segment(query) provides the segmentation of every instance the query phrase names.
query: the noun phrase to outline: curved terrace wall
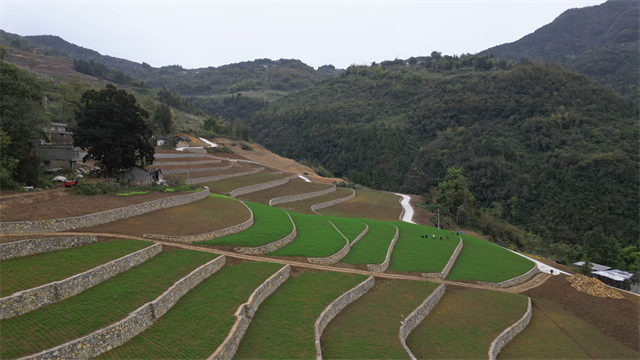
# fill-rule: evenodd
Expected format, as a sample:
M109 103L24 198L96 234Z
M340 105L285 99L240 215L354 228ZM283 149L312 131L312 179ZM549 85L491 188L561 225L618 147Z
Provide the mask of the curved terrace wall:
M273 206L279 204L290 202L298 201L312 198L320 196L336 191L336 187L334 184L332 187L327 189L308 193L293 195L278 197L274 198L269 201L269 206Z
M293 229L291 233L281 239L262 246L256 247L238 247L234 248L234 251L244 254L257 255L265 254L274 251L283 247L287 245L293 241L297 236L297 230L295 222L292 219L289 213L287 213L293 225Z
M427 278L438 279L444 279L447 277L462 249L464 244L461 236L459 243L452 254L446 265L440 273L423 273L422 276Z
M412 360L417 360L416 358L406 344L406 340L412 330L416 328L437 304L445 293L446 289L445 284L441 284L429 295L425 301L406 317L399 330L399 337L401 343Z
M0 244L0 260L6 260L14 258L27 256L45 252L71 248L83 245L94 243L98 241L97 236L72 236L70 237L49 238L37 239L31 239Z
M320 341L323 331L332 319L340 313L345 307L359 298L371 289L375 283L375 279L374 276L370 276L364 281L340 296L332 302L325 308L316 321L314 327L314 332L316 352L316 360L322 360L322 350Z
M177 158L189 158L194 157L203 158L204 156L200 154L188 153L181 153L183 154L175 153L155 153L154 156L155 159L163 159L172 158L170 159Z
M123 344L149 327L176 304L178 300L190 290L224 266L226 259L223 255L201 266L179 280L155 300L144 305L132 312L123 320L82 337L39 353L21 358L30 360L55 359L86 359L95 357L113 348Z
M307 257L308 262L315 264L326 265L330 265L336 263L340 260L347 255L351 248L351 245L348 239L331 221L328 221L336 230L346 240L346 244L342 249L335 253L327 257ZM368 226L366 226L365 230L355 239L358 240L368 231Z
M153 164L153 166L159 166L161 165L166 166L187 165L187 164L192 165L212 164L217 163L221 163L222 160L218 159L213 159L215 160L192 161L188 162L182 162L178 161L172 162L161 162Z
M355 191L356 190L350 189L352 190L352 194L351 194L346 197L329 201L317 204L311 206L312 211L317 213L317 209L318 210L330 207L341 203L352 199L356 196Z
M286 265L266 280L251 294L247 302L241 305L236 312L237 319L230 332L223 342L207 360L223 360L232 359L235 354L242 339L250 323L252 318L258 309L259 305L283 283L290 277L290 265Z
M526 273L517 277L498 283L478 281L479 284L487 286L501 288L505 288L515 286L523 283L533 278L536 274L540 272L536 264L534 264L534 267Z
M178 235L178 236L154 234L143 234L143 237L149 239L165 241L172 241L176 242L189 243L214 239L237 233L245 230L252 226L254 222L254 215L250 208L243 202L241 203L250 211L250 218L245 222L223 229L207 233L195 235Z
M291 179L297 177L297 175L289 177L259 184L252 185L232 190L228 195L234 198L243 195L267 189L288 183Z
M203 177L199 178L189 179L184 182L187 184L197 184L209 182L213 181L217 181L225 179L252 174L265 170L265 167L259 167L246 172L230 174L225 174L207 177Z
M183 205L206 198L209 194L209 190L207 186L203 191L174 196L155 200L143 203L76 217L48 220L5 222L0 223L0 233L9 234L26 234L56 232L64 231L72 229L96 226L106 223L148 213L156 210Z
M66 279L19 292L6 297L0 298L0 319L6 319L26 313L63 300L80 293L112 277L144 262L158 254L162 251L162 244L154 244L154 245L117 259Z
M232 162L230 165L218 167L193 168L183 169L179 169L163 170L163 175L173 174L184 173L205 172L208 171L218 171L225 170L229 169L235 165ZM192 162L187 164L192 165Z
M367 270L378 273L383 273L388 267L390 263L390 259L395 245L399 237L399 229L394 225L396 232L390 244L384 261L380 264L367 264Z
M532 306L531 299L529 296L528 301L527 310L521 319L503 331L492 343L488 352L489 360L495 360L497 356L503 347L514 338L523 330L524 330L529 323L531 319L532 315Z

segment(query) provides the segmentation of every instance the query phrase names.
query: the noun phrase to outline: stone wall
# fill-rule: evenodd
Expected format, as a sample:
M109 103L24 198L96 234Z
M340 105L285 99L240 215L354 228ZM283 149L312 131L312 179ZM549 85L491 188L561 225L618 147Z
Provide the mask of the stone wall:
M172 158L170 159L177 158L190 158L194 157L203 158L204 156L200 154L190 153L180 153L182 154L176 153L155 153L154 156L155 159L163 159Z
M288 183L292 178L297 177L297 175L293 176L268 182L239 188L232 190L228 195L234 198L243 195L267 189Z
M97 236L72 236L70 237L49 238L37 239L31 239L0 244L0 260L6 260L18 257L22 257L45 252L71 248L83 245L94 243L98 241Z
M152 165L152 167L156 167L161 165L166 166L173 166L188 165L186 164L193 165L212 164L217 163L221 163L222 160L218 159L213 159L215 160L192 161L186 162L175 161L167 162L157 162Z
M394 225L396 228L396 232L390 244L384 261L380 264L367 264L367 270L378 273L383 273L388 267L390 262L390 258L393 251L395 245L399 237L399 229Z
M258 309L259 305L283 283L290 277L290 264L285 266L262 283L250 296L247 303L242 304L237 310L235 315L237 319L229 334L222 343L207 360L223 360L232 359L235 354L242 339L250 323L252 318Z
M416 358L406 344L406 340L412 330L417 327L437 304L445 293L446 289L445 284L440 284L427 298L427 299L410 314L406 317L399 330L399 335L400 341L403 346L412 360L416 360Z
M497 356L503 347L514 338L523 330L524 330L529 323L531 319L532 315L532 307L531 298L528 298L528 302L527 309L525 313L522 318L512 325L503 331L492 343L488 352L489 360L495 360Z
M350 243L350 247L351 247L357 243L360 240L368 233L369 229L368 225L363 223L365 225L365 229Z
M190 184L197 184L209 182L213 181L217 181L225 179L252 174L265 170L265 167L259 167L245 172L230 174L217 175L215 176L197 178L186 180L185 183Z
M250 211L250 218L244 222L224 229L218 230L203 234L193 235L180 235L176 236L156 234L143 234L143 237L149 239L165 241L171 241L185 243L189 243L210 240L234 234L245 230L252 226L254 222L254 215L250 208L243 202L242 203Z
M311 257L307 258L308 262L315 264L326 265L330 265L336 263L340 260L347 255L350 250L351 246L349 241L332 222L328 221L340 234L346 241L346 245L342 249L335 253L327 257Z
M234 248L234 251L244 254L257 255L265 254L274 251L283 247L287 245L293 241L297 236L297 231L295 223L292 219L290 215L287 213L293 225L293 229L291 233L281 239L267 244L262 246L256 247L238 247Z
M317 213L317 209L318 210L333 206L338 204L352 199L356 196L355 191L356 190L351 189L352 193L346 197L329 201L318 204L311 206L312 211Z
M442 280L446 278L454 265L457 258L462 250L464 244L461 236L459 242L447 263L443 269L441 273L423 273L422 276L427 278L436 279L440 279Z
M21 358L30 360L57 359L85 359L92 358L123 344L149 327L185 294L202 281L220 269L225 263L225 256L220 256L195 270L181 279L155 300L142 306L129 314L125 319L77 339L33 355Z
M270 174L277 175L282 174L285 172L282 170L278 171L275 172Z
M523 283L527 281L533 277L540 272L536 264L534 264L533 268L526 273L517 277L498 283L486 282L478 281L478 284L493 287L501 288L505 288L515 286Z
M332 302L325 308L316 321L314 327L314 332L316 352L316 360L322 360L322 351L320 342L323 331L332 319L336 316L347 306L359 298L371 289L375 283L375 280L374 276L370 276L364 281L340 296Z
M327 189L308 193L293 195L278 197L274 198L269 201L269 205L272 206L279 204L290 202L298 201L312 198L320 196L336 191L336 187L334 184L332 187Z
M205 189L201 191L159 199L143 203L86 215L76 217L48 220L25 221L13 222L4 222L0 223L0 233L9 234L22 234L45 233L65 231L71 229L90 227L147 213L157 210L186 204L206 198L209 194L209 190L206 186Z
M159 243L107 263L82 273L60 281L54 282L30 289L19 292L6 297L0 298L0 319L4 319L20 315L66 299L94 286L112 277L144 262L153 257L162 251L162 247Z
M211 171L218 171L225 170L229 169L234 166L234 163L231 163L230 165L218 167L193 168L177 169L165 170L163 171L163 175L173 174L186 173L204 172ZM193 163L189 163L190 166Z

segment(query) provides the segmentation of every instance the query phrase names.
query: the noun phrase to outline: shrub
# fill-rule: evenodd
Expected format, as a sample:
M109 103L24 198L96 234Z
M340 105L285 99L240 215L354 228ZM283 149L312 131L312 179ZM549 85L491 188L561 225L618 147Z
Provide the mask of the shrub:
M232 154L234 153L233 150L228 147L224 146L221 147L219 146L215 147L210 147L206 148L207 153L227 153Z
M80 182L75 189L75 193L77 194L93 196L93 195L106 194L113 193L121 190L121 186L118 184L112 184L104 182L92 183L91 184L84 182Z
M253 151L254 149L252 147L245 143L240 143L242 150L249 151Z

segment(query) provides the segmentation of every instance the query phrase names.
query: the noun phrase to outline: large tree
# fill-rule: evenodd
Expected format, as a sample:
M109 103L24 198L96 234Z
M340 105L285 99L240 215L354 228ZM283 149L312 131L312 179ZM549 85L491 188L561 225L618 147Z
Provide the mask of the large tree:
M111 175L122 169L137 165L143 166L154 163L154 148L150 140L152 133L145 121L149 114L137 104L135 97L123 90L118 90L114 85L110 84L104 89L99 91L91 90L85 92L82 96L82 107L80 111L77 126L73 128L74 134L74 145L89 149L85 159L94 159L100 163L102 171L106 174Z

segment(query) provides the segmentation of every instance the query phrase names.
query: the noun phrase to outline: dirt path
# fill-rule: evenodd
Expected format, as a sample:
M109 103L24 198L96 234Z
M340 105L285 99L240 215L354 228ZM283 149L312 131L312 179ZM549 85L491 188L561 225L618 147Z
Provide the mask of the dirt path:
M305 268L326 271L330 271L363 275L383 278L405 280L426 281L456 286L486 290L514 293L518 293L532 289L544 283L551 275L546 274L539 274L529 281L520 285L509 288L496 288L476 284L459 282L445 280L427 279L419 276L383 273L375 273L363 270L319 265L287 260L265 256L259 256L240 254L233 252L202 246L164 241L158 241L144 238L121 234L81 232L59 232L57 233L42 233L37 235L47 236L60 235L94 235L103 237L116 238L133 239L154 242L169 246L224 255L229 257L252 261L268 262Z

